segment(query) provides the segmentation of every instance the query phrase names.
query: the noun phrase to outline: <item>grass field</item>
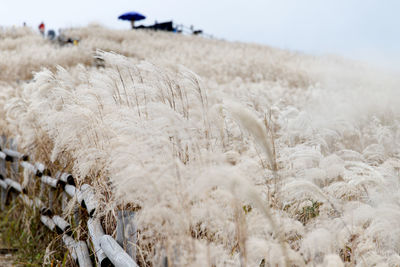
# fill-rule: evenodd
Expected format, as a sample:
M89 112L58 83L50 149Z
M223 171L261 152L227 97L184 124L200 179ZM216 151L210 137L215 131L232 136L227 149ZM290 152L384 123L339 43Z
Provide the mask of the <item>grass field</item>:
M18 139L20 150L33 155L35 160L54 168L70 171L79 183L87 182L94 186L102 205L96 215L103 218L109 234L115 230L115 211L123 207L137 211L136 221L138 228L138 263L142 266L159 266L167 259L171 266L400 266L400 89L400 76L387 70L333 56L314 56L253 44L238 43L158 32L109 30L95 25L66 31L67 36L81 39L78 46L60 46L47 40L27 28L0 28L0 126L3 132Z

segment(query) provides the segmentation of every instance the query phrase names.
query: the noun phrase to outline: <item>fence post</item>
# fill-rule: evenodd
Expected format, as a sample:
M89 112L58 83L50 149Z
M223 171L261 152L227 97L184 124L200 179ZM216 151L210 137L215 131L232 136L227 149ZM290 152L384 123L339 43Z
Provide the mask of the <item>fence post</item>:
M132 257L132 259L136 260L136 248L135 244L137 243L137 237L136 226L134 223L134 218L135 212L129 211L118 211L117 230L116 242L126 251L128 255Z
M4 179L6 176L6 160L4 159L0 159L0 174L3 175ZM4 137L3 135L0 141L0 147L4 148L4 147L6 143L5 135Z
M4 210L6 202L7 194L7 189L1 187L0 191L1 193L0 206L1 210ZM4 159L0 159L0 175L2 175L3 179L5 179L7 175L6 166L6 160ZM3 135L1 136L0 145L2 148L5 147L6 141L7 140L5 135Z
M17 181L18 179L18 175L19 159L15 158L13 158L13 160L10 165L10 177L8 177L14 181ZM17 145L13 138L10 138L9 141L9 148L14 151L17 151ZM17 195L13 190L10 191L11 200L12 202L16 199Z
M74 217L75 227L78 227L80 223L80 209L79 205L75 205L74 212Z
M48 187L48 205L49 209L53 212L53 208L54 204L53 206L54 200L54 193L55 189L54 189L50 187L49 189Z
M64 191L62 192L61 207L63 211L66 209L68 202L68 196L66 192Z
M2 211L3 209L4 211L6 202L7 196L7 189L6 189L2 187L1 188L1 198L0 202L1 200L0 207Z
M12 177L9 177L15 181L19 182L19 158L14 158L12 162L11 167L12 172L10 176ZM17 141L15 139L11 138L10 140L10 144L9 145L11 150L16 151L17 151L18 147L17 145Z

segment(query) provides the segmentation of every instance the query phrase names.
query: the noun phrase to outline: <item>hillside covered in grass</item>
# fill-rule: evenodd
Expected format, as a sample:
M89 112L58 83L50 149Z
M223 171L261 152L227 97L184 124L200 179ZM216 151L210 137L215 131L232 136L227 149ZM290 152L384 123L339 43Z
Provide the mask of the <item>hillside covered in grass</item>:
M79 183L87 182L94 186L102 205L95 215L102 218L109 234L113 234L115 210L123 208L137 211L138 243L137 262L142 266L159 266L167 259L171 266L400 266L400 260L400 76L359 63L332 56L316 57L254 44L237 43L159 32L110 30L94 25L84 28L68 30L65 35L80 39L79 46L62 46L44 39L28 28L0 28L0 126L3 133L18 139L20 150L33 156L35 160L73 173Z

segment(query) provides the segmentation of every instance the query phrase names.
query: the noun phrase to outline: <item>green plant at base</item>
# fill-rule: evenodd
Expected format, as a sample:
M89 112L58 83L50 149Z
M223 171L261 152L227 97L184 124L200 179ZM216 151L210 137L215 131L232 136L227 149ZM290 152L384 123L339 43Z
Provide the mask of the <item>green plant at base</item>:
M0 211L0 238L2 241L4 246L14 249L13 256L16 262L16 266L42 266L47 246L53 241L52 247L60 247L62 241L53 233L48 230L40 221L40 217L38 212L24 206L17 200L10 203L5 210ZM69 266L63 262L64 254L59 252L57 252L51 255L52 266Z
M319 208L322 204L321 202L310 200L311 201L311 205L310 206L306 206L302 208L301 212L297 215L297 219L305 225L311 219L318 216L319 214Z

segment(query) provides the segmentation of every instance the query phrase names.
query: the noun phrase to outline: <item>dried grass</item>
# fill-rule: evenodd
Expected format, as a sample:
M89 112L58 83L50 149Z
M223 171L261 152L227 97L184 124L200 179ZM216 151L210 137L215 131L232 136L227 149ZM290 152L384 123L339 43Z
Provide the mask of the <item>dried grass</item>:
M400 128L399 79L394 75L365 65L331 57L313 57L263 46L203 39L195 37L137 31L114 31L95 26L78 29L72 29L67 33L82 40L79 47L58 47L25 30L0 29L0 70L0 126L7 135L17 136L22 147L40 161L60 166L73 173L79 183L88 182L94 186L102 204L97 216L105 216L106 232L113 234L116 209L125 208L137 210L139 264L159 266L167 256L169 264L179 266L281 266L363 266L370 263L400 265L399 213ZM96 60L102 62L103 67L96 66Z

